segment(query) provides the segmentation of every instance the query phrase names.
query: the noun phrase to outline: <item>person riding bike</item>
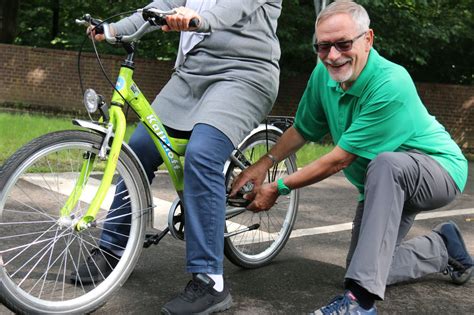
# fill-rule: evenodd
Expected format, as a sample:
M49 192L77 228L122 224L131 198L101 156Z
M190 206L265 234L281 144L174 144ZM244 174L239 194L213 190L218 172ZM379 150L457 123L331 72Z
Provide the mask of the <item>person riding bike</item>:
M247 134L261 122L271 110L278 92L280 47L276 34L277 20L281 12L282 0L244 0L240 1L226 0L171 0L151 2L147 7L162 10L175 10L177 14L166 16L167 26L162 27L162 31L182 31L174 73L151 105L171 135L189 138L184 167L184 198L185 212L186 270L193 275L184 292L163 306L162 313L169 314L208 313L224 310L231 306L232 299L223 278L224 235L226 195L225 181L223 173L224 164L233 150ZM118 260L108 257L120 257L129 232L126 226L130 210L121 196L126 195L126 188L118 184L117 194L111 207L118 219L108 220L101 237L100 248L91 250L92 259L80 267L78 273L71 275L72 280L80 278L82 283L96 281L110 272ZM145 127L140 123L128 143L140 160L151 183L158 166L163 162ZM140 14L135 14L110 25L114 35L131 34L143 24L144 20ZM192 19L197 19L198 23L196 27L189 26ZM103 40L103 35L93 33L97 40ZM207 147L216 148L213 150L202 150ZM107 251L108 255L103 255L100 251Z

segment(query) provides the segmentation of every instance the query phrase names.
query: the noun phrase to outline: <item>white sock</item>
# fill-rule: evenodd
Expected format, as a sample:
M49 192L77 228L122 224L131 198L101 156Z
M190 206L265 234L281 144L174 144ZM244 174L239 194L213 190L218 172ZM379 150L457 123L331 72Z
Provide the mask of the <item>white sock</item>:
M213 287L213 289L217 291L218 292L222 292L224 288L224 284L223 275L221 274L207 274L215 283Z

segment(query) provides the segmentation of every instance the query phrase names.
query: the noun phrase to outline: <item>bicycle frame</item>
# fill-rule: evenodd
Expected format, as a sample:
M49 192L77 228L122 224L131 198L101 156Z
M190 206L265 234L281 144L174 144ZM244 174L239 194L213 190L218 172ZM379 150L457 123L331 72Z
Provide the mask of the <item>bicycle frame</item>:
M84 230L90 227L96 216L111 184L124 138L126 129L126 118L123 112L123 108L127 102L138 116L141 122L146 126L151 137L162 158L171 178L174 187L180 195L184 188L183 173L183 165L180 157L184 156L185 150L189 139L182 139L169 136L160 119L153 110L151 106L136 84L133 80L133 52L127 58L121 67L111 102L109 127L114 134L101 183L85 215L77 222L76 227L78 231ZM84 162L81 173L73 191L60 213L62 217L69 217L70 212L75 206L78 201L84 185L89 178L88 165L89 160ZM107 146L108 138L106 136L102 146Z

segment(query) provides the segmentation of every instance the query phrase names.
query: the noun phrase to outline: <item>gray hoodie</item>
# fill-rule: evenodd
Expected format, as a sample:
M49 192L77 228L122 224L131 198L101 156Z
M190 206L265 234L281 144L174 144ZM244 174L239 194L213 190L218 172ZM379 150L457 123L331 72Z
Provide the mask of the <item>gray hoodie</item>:
M220 130L236 145L254 128L264 119L271 109L276 98L279 84L279 67L280 49L278 39L276 35L277 21L281 11L282 0L217 0L213 7L200 13L202 19L198 32L210 32L185 57L184 62L176 68L170 80L158 95L152 105L164 124L177 130L191 130L196 123L210 124ZM112 25L118 34L131 34L145 22L140 14L135 14ZM167 10L186 5L186 0L170 0L166 1L155 1L147 6Z

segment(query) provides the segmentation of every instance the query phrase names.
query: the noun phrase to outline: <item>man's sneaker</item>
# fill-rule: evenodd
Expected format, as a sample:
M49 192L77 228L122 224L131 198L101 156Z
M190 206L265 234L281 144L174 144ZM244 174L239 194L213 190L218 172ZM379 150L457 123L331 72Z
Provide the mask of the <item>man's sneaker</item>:
M335 298L327 305L308 314L311 315L376 315L377 311L375 306L368 310L365 309L360 306L357 300L351 291L346 291L344 295L338 296Z
M443 270L443 274L448 275L451 277L452 282L456 284L461 285L465 283L471 278L474 268L473 266L472 266L468 268L461 264L457 261L450 258L448 260L448 265L444 271Z
M117 264L120 258L110 252L99 248L95 248L90 251L90 254L85 263L81 264L77 270L72 272L70 276L70 281L77 284L87 284L99 282L105 279L113 270Z
M163 307L161 311L162 314L209 314L226 310L230 308L232 304L232 298L226 285L221 293L213 289L215 283L211 278L204 274L195 274L192 279L187 285L183 293L181 293L175 298L166 303Z
M453 282L460 285L466 283L470 278L473 272L473 267L474 263L473 259L468 252L458 226L453 221L449 221L436 226L433 230L441 236L445 243L448 253L448 265L444 273L449 274Z

